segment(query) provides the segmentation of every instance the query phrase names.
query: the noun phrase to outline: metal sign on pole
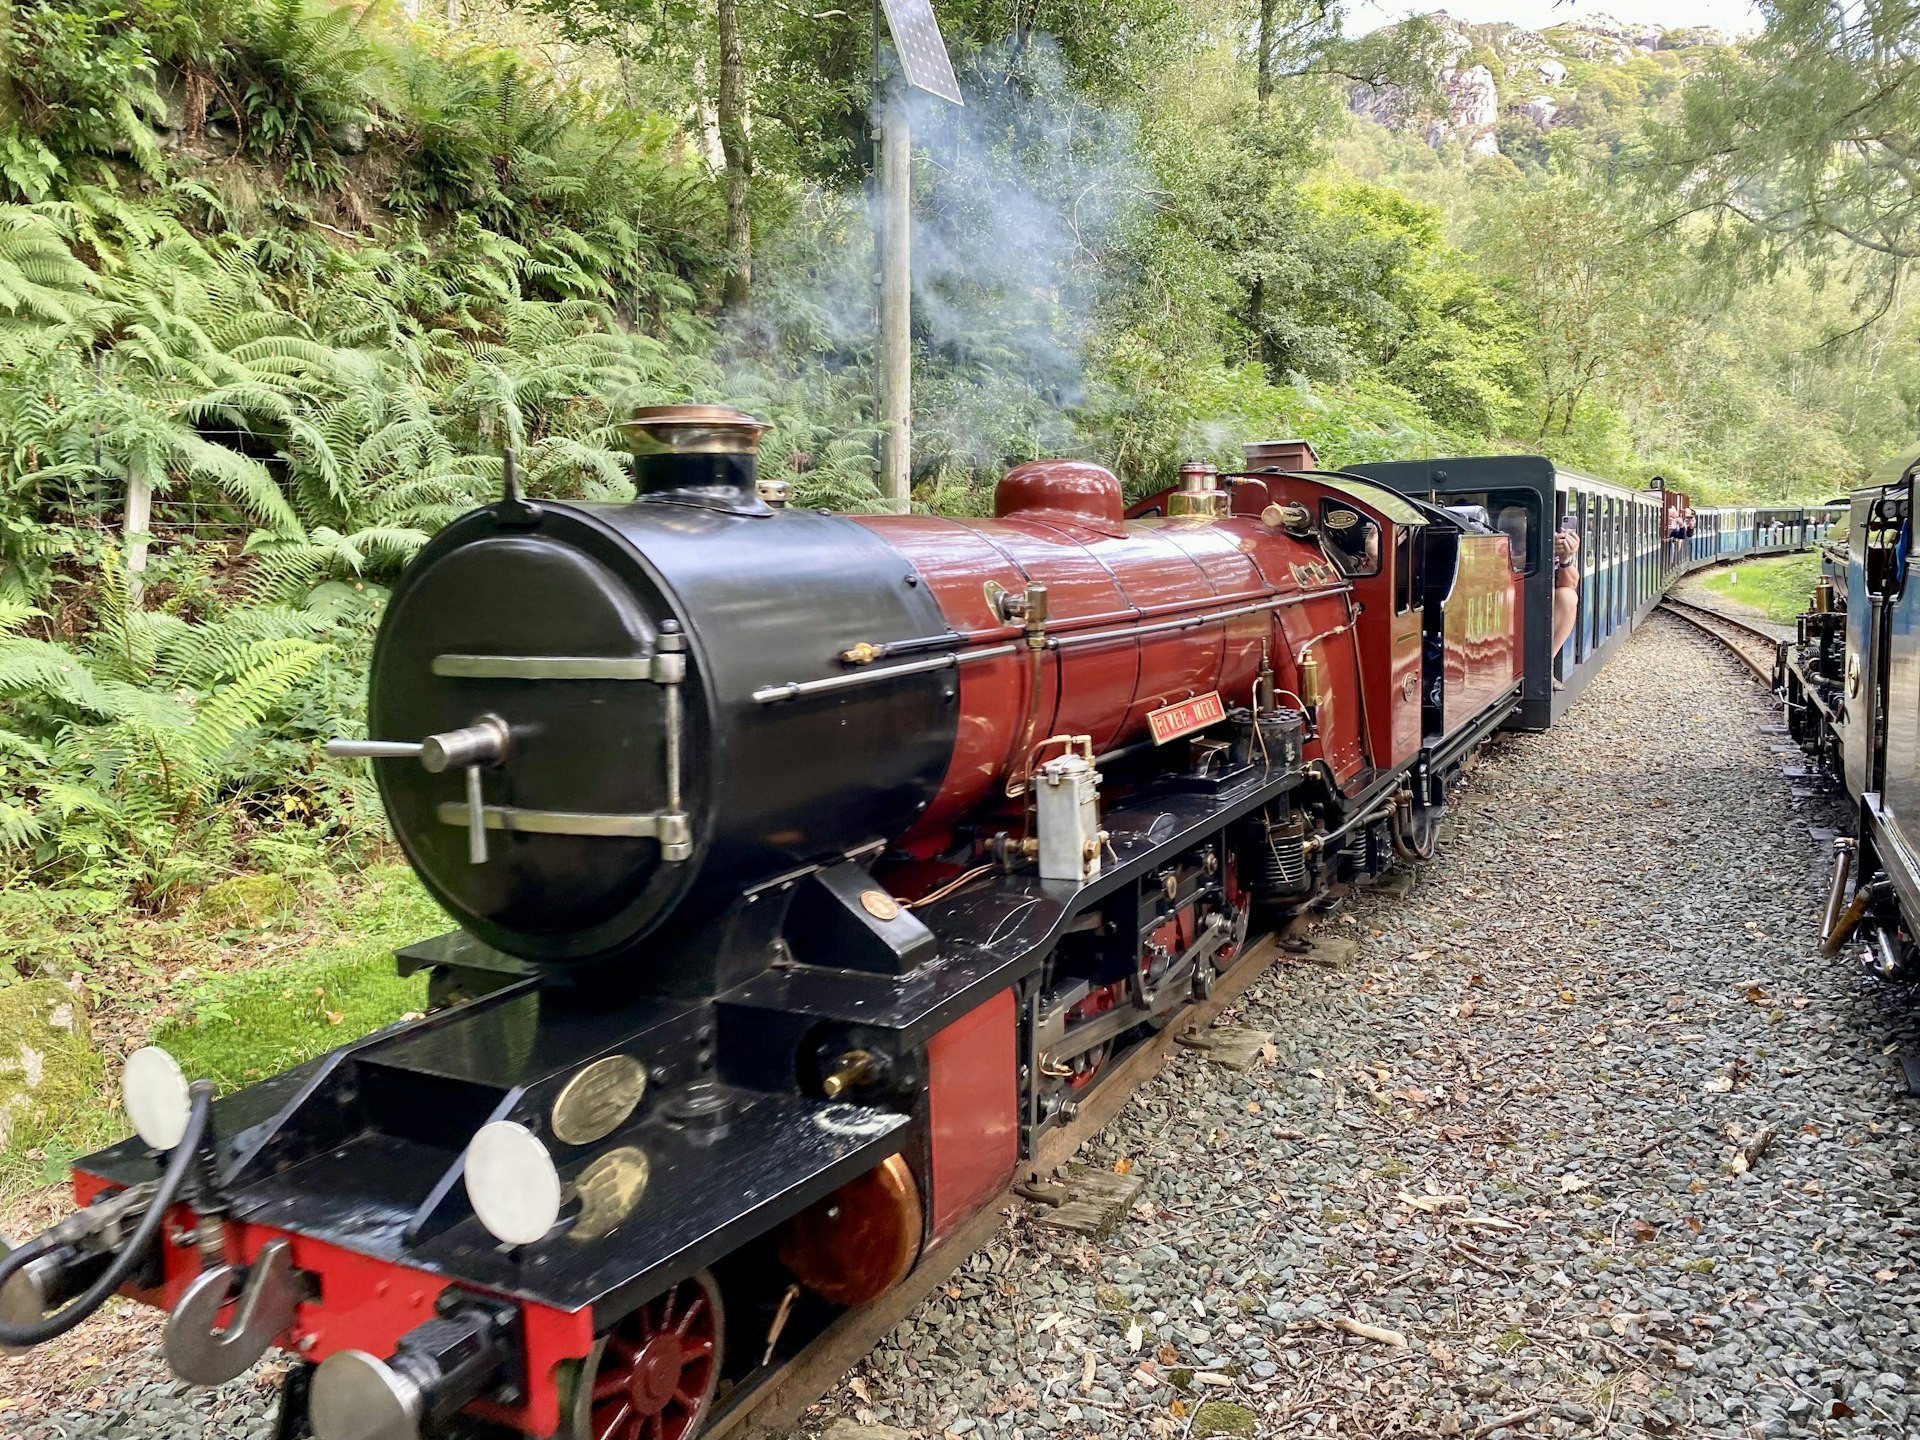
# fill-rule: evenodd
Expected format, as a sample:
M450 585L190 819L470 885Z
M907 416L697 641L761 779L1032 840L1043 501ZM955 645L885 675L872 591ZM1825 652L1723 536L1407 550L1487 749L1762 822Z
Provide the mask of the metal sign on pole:
M898 97L886 101L882 121L880 249L881 253L879 403L882 426L880 492L891 509L904 514L910 507L911 417L911 215L912 157L910 125L905 105ZM877 0L877 8L883 10L906 83L957 104L964 104L952 64L928 0Z

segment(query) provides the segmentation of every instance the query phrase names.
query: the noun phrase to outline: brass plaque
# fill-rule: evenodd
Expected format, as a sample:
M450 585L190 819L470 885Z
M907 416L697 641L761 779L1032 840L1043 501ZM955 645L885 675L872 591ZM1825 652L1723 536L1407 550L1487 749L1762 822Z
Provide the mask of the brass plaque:
M645 1091L646 1069L632 1056L616 1055L596 1061L574 1074L554 1102L550 1124L555 1138L568 1145L587 1145L604 1138L625 1122L633 1113Z
M883 921L890 921L898 917L901 912L900 904L894 897L882 891L876 890L868 890L861 893L860 902L865 910L876 919Z
M582 1171L574 1183L582 1203L580 1213L570 1233L572 1238L583 1241L598 1239L610 1233L631 1214L645 1193L650 1173L649 1160L639 1148L622 1146L600 1156Z

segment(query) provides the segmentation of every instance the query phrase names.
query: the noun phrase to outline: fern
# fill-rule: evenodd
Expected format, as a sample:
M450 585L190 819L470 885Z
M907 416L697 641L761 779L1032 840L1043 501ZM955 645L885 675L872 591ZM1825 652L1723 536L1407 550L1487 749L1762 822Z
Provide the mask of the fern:
M196 625L174 617L129 608L108 583L94 640L84 651L17 634L0 632L0 690L16 712L37 721L47 738L0 730L0 854L23 851L85 870L88 856L108 852L157 899L198 873L172 857L186 840L210 856L221 847L209 841L231 829L233 817L225 799L235 773L249 768L257 738L323 656L323 621L310 613L281 609L241 611L223 621ZM16 602L0 602L0 626L11 633L38 614Z
M22 206L0 207L0 324L28 321L40 324L67 325L75 323L85 311L95 284L94 273L71 253L54 224L46 217Z

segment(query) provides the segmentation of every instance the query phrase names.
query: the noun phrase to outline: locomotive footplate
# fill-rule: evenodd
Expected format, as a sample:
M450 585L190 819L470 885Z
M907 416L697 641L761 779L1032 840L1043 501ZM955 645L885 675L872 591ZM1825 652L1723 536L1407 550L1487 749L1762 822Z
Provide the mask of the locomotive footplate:
M915 912L939 942L937 956L903 977L803 965L775 967L724 994L717 1003L724 1020L752 1012L756 1027L722 1026L722 1044L761 1025L801 1029L825 1021L894 1031L904 1046L919 1043L993 994L1034 973L1078 917L1098 902L1138 882L1168 857L1220 833L1225 825L1281 797L1302 783L1300 772L1248 768L1207 787L1144 795L1115 806L1104 818L1110 856L1097 878L1085 884L1043 880L1025 873L990 878Z
M722 1084L698 1060L711 1052L713 1014L706 1004L651 999L607 1015L530 986L517 986L379 1035L217 1103L215 1114L226 1216L246 1252L277 1234L294 1236L296 1264L319 1268L318 1289L326 1291L325 1258L341 1251L566 1313L589 1309L597 1326L609 1323L663 1288L694 1273L901 1150L911 1118L894 1111ZM470 1207L462 1184L464 1149L482 1124L511 1119L538 1135L551 1153L568 1201L559 1223L531 1245L506 1246L488 1233ZM78 1170L108 1184L131 1185L153 1178L152 1155L137 1138L81 1161ZM641 1059L646 1077L637 1093L575 1083L597 1062L623 1055ZM193 1277L169 1262L169 1292ZM341 1304L336 1293L319 1323L339 1323Z

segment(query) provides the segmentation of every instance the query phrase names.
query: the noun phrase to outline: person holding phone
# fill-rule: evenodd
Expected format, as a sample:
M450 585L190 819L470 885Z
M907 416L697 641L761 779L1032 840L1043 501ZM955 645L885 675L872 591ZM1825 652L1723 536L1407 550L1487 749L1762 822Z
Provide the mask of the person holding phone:
M1575 516L1570 514L1562 516L1552 538L1553 572L1552 654L1556 659L1573 632L1580 606L1578 559L1580 544ZM1552 678L1552 689L1564 688L1557 675Z

